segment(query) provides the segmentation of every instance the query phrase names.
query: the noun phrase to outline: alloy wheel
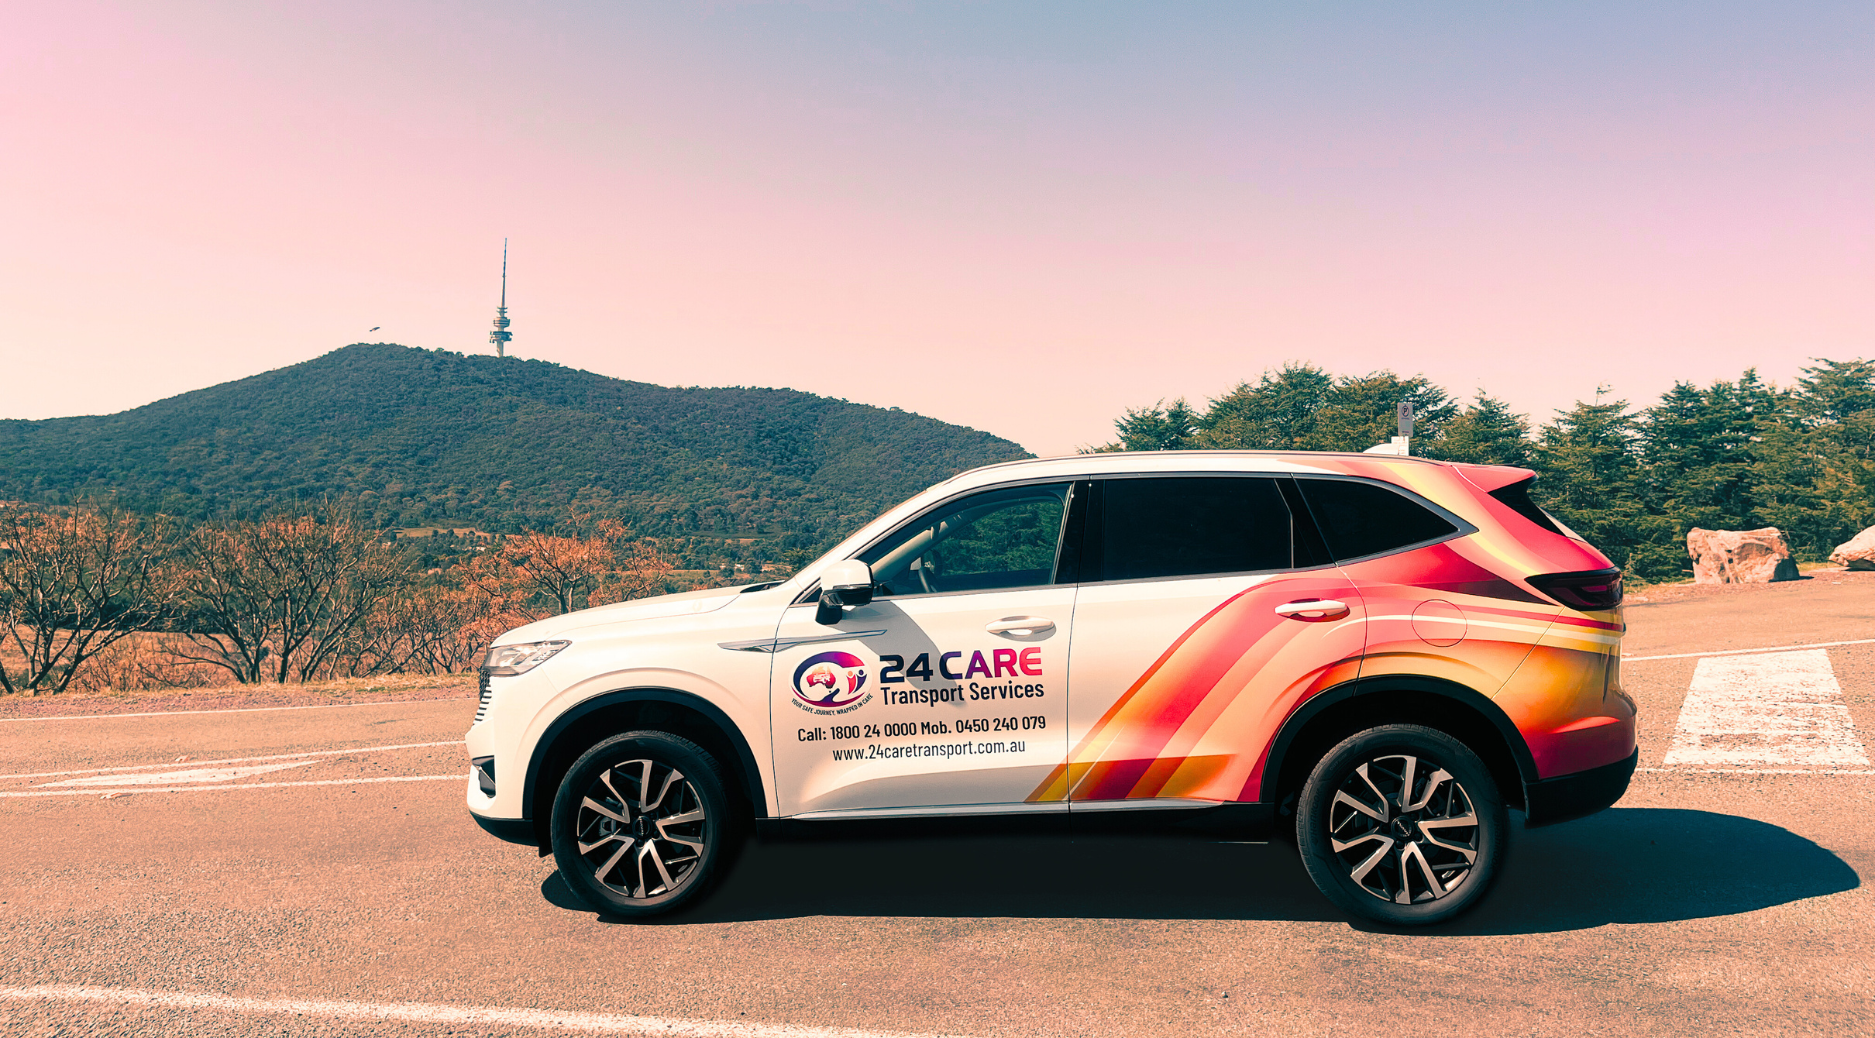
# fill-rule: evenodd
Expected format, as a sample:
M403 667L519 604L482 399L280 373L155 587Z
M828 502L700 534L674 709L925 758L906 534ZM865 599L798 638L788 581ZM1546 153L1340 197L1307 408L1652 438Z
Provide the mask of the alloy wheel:
M1380 900L1401 906L1442 900L1463 888L1480 856L1482 830L1472 798L1452 774L1431 759L1404 753L1379 756L1361 763L1345 775L1328 806L1327 833L1331 851L1354 885Z
M618 896L638 900L661 899L678 892L692 880L706 857L708 832L706 807L694 784L672 765L647 758L619 762L601 771L582 796L576 818L577 851L596 883Z

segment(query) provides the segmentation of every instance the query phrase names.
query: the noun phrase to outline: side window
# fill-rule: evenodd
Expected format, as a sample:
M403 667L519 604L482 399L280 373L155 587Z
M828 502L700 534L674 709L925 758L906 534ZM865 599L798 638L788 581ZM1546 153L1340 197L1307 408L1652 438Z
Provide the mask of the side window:
M1097 534L1101 580L1120 580L1285 569L1295 565L1291 514L1275 479L1256 477L1151 477L1105 480L1102 485L1103 500Z
M1332 554L1339 561L1384 553L1407 545L1444 538L1459 530L1454 524L1400 493L1380 484L1349 480L1299 478L1298 482Z
M878 596L1003 589L1044 585L1053 583L1069 483L1009 488L973 495L921 516L859 556L873 567Z

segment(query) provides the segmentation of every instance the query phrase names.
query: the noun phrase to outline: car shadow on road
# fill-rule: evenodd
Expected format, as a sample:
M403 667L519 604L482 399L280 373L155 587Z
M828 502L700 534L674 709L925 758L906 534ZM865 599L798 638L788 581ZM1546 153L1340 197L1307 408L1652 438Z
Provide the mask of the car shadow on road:
M1855 870L1834 853L1784 828L1746 817L1689 809L1615 808L1571 823L1515 833L1511 863L1490 897L1473 912L1427 932L1470 935L1536 933L1589 928L1610 923L1654 923L1732 915L1854 889L1862 884Z
M1041 835L754 842L744 851L719 890L697 906L659 921L665 923L705 923L814 916L1314 920L1350 920L1318 894L1289 844L1213 844L1177 837L1078 837ZM1586 820L1514 833L1512 857L1498 887L1479 908L1451 923L1414 932L1430 935L1519 934L1729 915L1856 888L1861 880L1850 866L1821 846L1777 826L1746 818L1696 810L1611 809ZM540 887L544 898L563 909L588 912L555 872Z

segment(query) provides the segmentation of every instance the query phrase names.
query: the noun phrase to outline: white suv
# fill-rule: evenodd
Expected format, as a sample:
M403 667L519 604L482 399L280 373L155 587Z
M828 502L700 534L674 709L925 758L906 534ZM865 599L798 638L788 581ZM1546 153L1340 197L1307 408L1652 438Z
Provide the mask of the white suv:
M1620 578L1607 559L1529 502L1530 471L1369 455L1239 452L1096 455L1011 463L966 472L890 510L787 581L674 595L590 609L524 626L497 639L482 669L481 703L469 735L468 809L488 832L553 853L569 887L600 911L628 917L667 912L707 891L748 827L805 828L844 820L1054 818L1075 827L1119 821L1250 839L1291 832L1316 883L1343 908L1389 923L1427 923L1459 913L1486 893L1503 859L1509 807L1536 825L1592 813L1619 798L1635 765L1634 708L1619 687Z

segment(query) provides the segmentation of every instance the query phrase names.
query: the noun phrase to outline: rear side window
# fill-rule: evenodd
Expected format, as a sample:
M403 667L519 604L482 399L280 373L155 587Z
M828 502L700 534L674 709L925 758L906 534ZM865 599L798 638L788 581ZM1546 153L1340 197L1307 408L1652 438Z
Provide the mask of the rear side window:
M1379 484L1352 480L1304 479L1297 480L1333 556L1339 561L1384 553L1412 544L1440 539L1459 531L1453 523L1402 494Z
M1099 560L1099 579L1118 580L1189 576L1291 568L1294 563L1291 513L1274 479L1250 477L1167 477L1105 480L1102 486L1103 502L1094 534Z

